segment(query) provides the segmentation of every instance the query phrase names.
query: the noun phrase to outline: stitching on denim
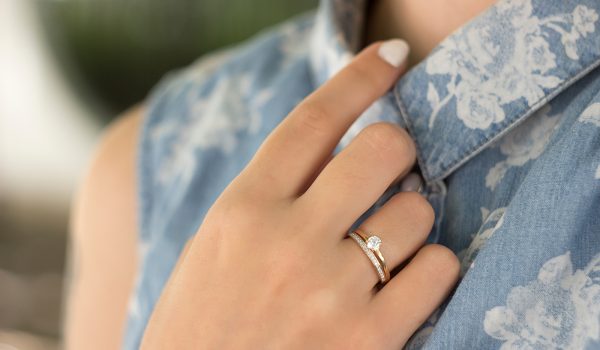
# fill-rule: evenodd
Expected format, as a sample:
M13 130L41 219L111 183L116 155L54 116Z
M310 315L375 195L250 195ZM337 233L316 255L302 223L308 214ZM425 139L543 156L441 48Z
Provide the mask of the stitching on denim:
M500 124L499 129L500 131L483 138L481 141L470 147L454 160L447 165L441 167L442 170L437 172L433 175L429 173L428 165L421 156L422 150L419 144L419 140L415 139L415 143L418 151L417 157L421 166L423 175L428 182L436 181L444 178L468 161L477 155L482 150L503 136L524 121L538 110L544 105L548 103L567 88L596 68L600 65L600 58L587 66L569 79L564 81L554 90L541 98L523 113L505 124ZM400 84L397 84L394 90L394 95L402 116L408 128L412 131L412 125L409 120L407 112L400 97Z
M600 65L600 59L597 60L575 75L558 86L555 90L541 98L528 109L520 116L514 119L506 125L500 127L500 132L493 134L486 138L476 146L465 152L456 161L452 162L447 166L444 167L447 169L436 176L431 180L437 180L447 176L463 164L477 155L480 149L483 149L500 138L520 124L542 107L544 105L548 103L567 88L596 68Z
M400 84L397 84L393 90L394 98L395 99L400 112L401 117L404 121L406 125L406 128L409 132L409 134L413 135L413 128L404 105L400 97L399 88ZM419 140L413 137L415 142L417 163L418 161L423 177L428 184L430 181L430 177L428 169L427 164L422 156L422 150L419 144Z
M444 220L445 214L445 208L446 204L445 199L447 195L447 187L443 181L444 180L436 180L431 183L431 191L429 196L432 200L436 201L439 209L435 219L434 229L430 234L430 236L433 232L433 243L439 243L440 238L441 234L442 224Z

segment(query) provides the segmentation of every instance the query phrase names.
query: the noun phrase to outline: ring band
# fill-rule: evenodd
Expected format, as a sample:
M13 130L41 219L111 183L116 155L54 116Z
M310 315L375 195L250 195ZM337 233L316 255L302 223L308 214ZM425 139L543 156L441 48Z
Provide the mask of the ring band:
M375 268L382 286L390 280L390 274L385 262L385 260L379 248L382 242L378 236L374 235L368 235L358 229L348 234L360 247L367 256Z

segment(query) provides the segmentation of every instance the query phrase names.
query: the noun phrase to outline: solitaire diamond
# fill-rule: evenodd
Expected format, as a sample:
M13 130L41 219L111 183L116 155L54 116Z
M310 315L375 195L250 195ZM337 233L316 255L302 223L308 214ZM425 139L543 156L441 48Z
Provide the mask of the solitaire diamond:
M366 244L367 242L367 247L372 250L378 250L382 242L380 238L378 236L374 236L374 235L368 238Z
M349 235L360 247L367 256L375 268L379 277L381 283L386 283L386 275L381 262L376 257L374 252L367 247L367 245L359 235L352 231Z

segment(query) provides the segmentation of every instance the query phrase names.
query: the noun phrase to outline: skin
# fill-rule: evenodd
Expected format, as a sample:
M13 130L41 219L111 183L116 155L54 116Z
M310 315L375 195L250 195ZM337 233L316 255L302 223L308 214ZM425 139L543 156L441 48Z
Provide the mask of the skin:
M98 146L86 176L76 196L72 213L71 246L71 281L67 296L68 300L65 312L65 349L118 349L121 339L127 301L132 288L137 266L137 231L135 163L137 136L143 112L143 108L136 108L126 113L126 117L120 118L106 130L105 134Z
M423 59L436 45L452 32L496 2L496 0L377 0L371 2L366 29L366 42L371 42L393 38L403 38L411 45L411 55L409 65L417 63Z
M390 125L378 124L364 130L343 155L330 161L330 149L363 107L383 93L407 66L424 57L443 37L484 8L481 0L431 0L423 7L418 0L380 0L374 3L368 25L367 42L389 37L405 37L412 47L411 62L396 70L382 64L371 48L359 56L363 61L316 92L285 120L296 120L296 125L281 126L270 136L248 168L230 185L207 215L198 235L184 250L154 314L144 341L146 349L176 344L181 348L217 345L234 348L303 347L397 348L442 300L454 283L458 269L456 258L447 249L437 246L420 247L433 219L433 212L424 199L413 193L399 193L363 224L365 229L378 232L384 241L382 250L391 268L415 254L414 259L378 293L373 293L377 278L373 268L355 243L342 241L343 226L353 220L357 212L374 201L390 178L400 178L414 161L414 147L405 132ZM135 157L137 137L144 109L140 107L127 112L108 128L94 156L74 202L72 227L73 271L67 302L65 326L65 349L118 349L122 338L122 328L137 266L137 246ZM352 106L343 113L328 110L332 100L339 106ZM329 237L326 245L317 247L314 243L317 235ZM304 130L305 138L289 137L290 130ZM313 144L318 144L303 159L296 156ZM255 250L258 242L264 245L261 249L265 256L247 253ZM261 241L246 234L261 231ZM220 257L219 264L205 262L216 255ZM278 178L287 178L290 182L273 185ZM199 272L213 279L197 280ZM205 318L188 311L200 309ZM356 169L369 169L368 174L356 173ZM304 174L299 178L289 179L289 174ZM279 152L288 149L293 158ZM258 208L253 204L265 201L265 205ZM286 159L302 160L291 164ZM393 23L406 23L402 28ZM267 270L269 279L262 278Z
M154 311L145 333L141 349L255 349L332 349L353 348L396 349L402 347L410 336L447 296L458 278L459 262L451 251L440 245L421 247L433 224L434 212L428 202L417 192L397 194L361 226L365 232L377 232L385 243L381 248L390 270L414 256L394 278L377 293L375 289L378 279L371 264L354 241L344 238L349 226L375 202L399 174L405 174L414 166L416 150L410 136L403 130L390 123L379 123L365 128L346 148L323 167L344 132L363 111L390 88L403 70L390 65L378 56L378 43L367 48L341 72L299 104L269 136L249 164L230 184L212 206L167 285Z

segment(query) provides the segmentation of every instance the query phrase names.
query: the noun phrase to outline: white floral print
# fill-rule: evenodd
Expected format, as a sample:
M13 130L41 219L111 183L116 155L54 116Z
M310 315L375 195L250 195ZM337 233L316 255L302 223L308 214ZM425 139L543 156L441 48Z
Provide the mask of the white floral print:
M470 245L465 249L458 253L458 257L461 262L461 269L460 273L461 277L464 276L469 269L474 266L474 262L477 255L486 243L498 229L502 226L504 215L506 208L504 207L499 208L490 213L488 209L481 207L482 221L481 229L473 236Z
M600 127L600 103L594 103L587 107L582 114L579 119L581 122L593 124L599 127Z
M593 103L585 109L579 118L579 121L583 123L588 123L600 127L600 103L597 102ZM600 179L600 165L598 165L594 175L594 179Z
M531 160L538 158L543 152L560 118L560 114L550 115L551 105L546 105L534 115L527 119L524 123L501 139L498 146L502 155L506 156L505 159L495 164L489 171L485 179L485 183L487 188L494 190L511 167L519 167L524 165Z
M503 342L500 349L585 349L587 342L600 340L600 254L596 255L583 269L574 270L570 252L556 257L546 262L540 270L537 279L524 286L516 286L509 292L505 306L495 307L485 313L484 330L488 335Z
M313 36L311 42L311 62L319 73L318 82L319 85L339 71L351 61L354 55L353 52L359 44L359 38L352 32L359 27L362 20L362 15L361 4L355 1L333 0L322 7L315 22ZM336 23L330 23L331 19ZM338 25L344 28L337 28Z
M192 94L189 98L189 109L192 114L186 127L176 126L180 121L176 118L171 118L169 122L162 124L152 132L152 139L159 139L176 130L175 140L171 148L172 155L168 159L169 163L161 168L158 178L160 182L165 183L176 175L180 176L185 180L190 177L196 166L196 159L195 152L199 150L213 148L221 150L224 154L231 154L236 148L240 132L255 133L259 130L261 122L261 109L271 98L273 94L270 88L254 91L252 86L253 78L249 73L236 77L228 77L220 79L208 95L199 98ZM244 101L251 93L255 94L249 104Z
M446 40L427 62L426 72L431 75L442 75L449 76L449 81L445 86L446 94L442 96L434 84L429 82L427 97L432 109L429 119L429 128L433 127L437 116L442 108L450 108L452 99L456 99L456 116L470 129L488 129L492 124L502 122L505 118L504 106L524 97L528 106L532 106L545 96L544 89L556 88L563 80L551 72L557 65L556 53L553 53L547 38L549 31L560 34L566 56L573 60L579 60L577 42L595 31L595 24L598 19L596 11L582 5L576 6L573 12L541 18L534 16L531 0L511 0L498 2L495 9L499 16L509 18L513 37L510 45L497 43L491 35L493 25L497 25L498 21L480 22L476 25L464 27L459 33Z
M579 38L587 36L595 31L595 23L598 19L598 14L593 10L581 5L578 5L573 12L573 26L569 32L561 32L562 36L561 40L566 50L568 56L573 59L578 59L579 57L577 50L576 42Z
M457 85L457 95L462 97L457 100L457 114L468 128L488 128L492 123L496 123L502 121L505 117L504 111L500 106L500 100L498 95L488 93L484 90L473 88L469 83L465 83Z
M308 33L312 28L309 26L301 26L294 22L284 24L281 28L282 35L279 47L282 55L281 66L284 69L294 63L303 60L308 54L307 47L309 44L309 37Z

